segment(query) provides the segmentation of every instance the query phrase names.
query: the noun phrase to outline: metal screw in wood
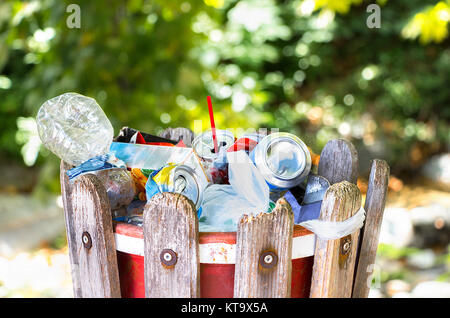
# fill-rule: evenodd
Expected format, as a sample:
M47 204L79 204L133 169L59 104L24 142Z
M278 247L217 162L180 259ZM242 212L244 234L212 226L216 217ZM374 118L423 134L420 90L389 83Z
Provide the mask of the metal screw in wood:
M84 233L83 231L82 238L83 246L87 249L89 250L92 246L92 242L91 237L89 233L85 231Z
M342 242L341 245L341 254L344 255L345 255L350 251L351 247L351 238L347 237L345 237Z
M278 260L278 256L272 251L264 251L260 256L259 261L260 265L264 268L272 268L277 265Z
M164 249L160 254L160 259L164 266L174 266L177 262L177 255L173 250L169 249Z

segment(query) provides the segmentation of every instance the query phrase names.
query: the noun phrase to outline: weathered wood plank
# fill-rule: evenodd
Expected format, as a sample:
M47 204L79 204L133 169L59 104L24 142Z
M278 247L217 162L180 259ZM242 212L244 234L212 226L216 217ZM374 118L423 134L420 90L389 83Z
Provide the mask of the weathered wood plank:
M194 134L190 129L182 127L177 127L179 128L168 128L163 131L160 135L160 137L166 138L175 141L179 142L177 141L183 140L183 142L187 147L191 147L193 139L195 138Z
M356 149L352 143L343 139L334 139L336 140L331 140L326 144L321 153L318 170L318 174L324 177L329 181L331 185L345 180L346 181L356 184L358 173L358 155Z
M197 212L192 202L181 194L167 193L161 193L152 197L145 207L143 228L144 236L144 254L145 296L151 298L193 298L200 297L200 277Z
M318 297L322 298L331 297L351 297L352 287L359 233L359 230L352 234L337 240L323 240L317 237L316 242L310 297ZM331 221L343 221L352 216L360 209L361 203L361 195L359 189L355 184L345 181L332 185L326 192L321 208L320 220Z
M77 250L75 235L75 228L73 224L73 213L71 195L71 187L68 176L66 174L67 170L71 169L73 167L61 160L60 169L60 177L61 191L63 206L67 239L69 252L69 256L71 265L71 272L74 296L76 298L80 298L82 294L81 293L81 288Z
M87 174L77 178L74 183L72 188L73 226L75 230L75 239L80 278L81 292L81 297L109 298L121 297L118 270L117 259L114 236L113 232L111 212L105 188L95 175Z
M372 164L365 203L366 218L364 227L361 229L360 236L361 234L358 255L359 255L356 267L356 272L353 289L353 297L358 298L365 298L368 296L370 287L370 278L373 272L381 225L386 201L389 175L389 166L386 161L375 159Z
M236 260L234 290L234 297L239 298L246 298L250 297L265 298L290 297L291 291L291 266L292 240L294 220L291 208L284 198L280 198L277 203L272 213L262 213L255 217L244 215L241 219L238 225L236 248Z

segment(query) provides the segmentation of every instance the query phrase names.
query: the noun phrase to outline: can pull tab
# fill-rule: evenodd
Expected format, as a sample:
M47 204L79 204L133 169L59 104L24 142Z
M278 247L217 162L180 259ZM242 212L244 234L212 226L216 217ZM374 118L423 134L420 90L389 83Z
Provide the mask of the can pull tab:
M227 143L223 141L219 143L218 148L219 148L218 152L220 152L220 148L222 148L226 146L227 144ZM210 153L215 153L215 149L213 148L209 150L212 152Z
M178 176L174 182L175 186L175 192L178 193L182 193L186 188L187 182L185 177L183 176Z

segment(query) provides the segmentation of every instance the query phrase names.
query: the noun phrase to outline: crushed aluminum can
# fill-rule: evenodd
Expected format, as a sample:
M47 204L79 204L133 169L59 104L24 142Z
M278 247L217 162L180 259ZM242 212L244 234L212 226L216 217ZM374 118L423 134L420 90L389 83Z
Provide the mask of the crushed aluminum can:
M208 184L204 178L199 177L197 173L193 169L189 167L184 165L179 165L174 170L174 192L182 194L193 202L197 210L201 213L201 205L203 202L203 198L204 190Z
M303 182L309 173L311 168L311 157L308 149L304 142L299 138L292 134L281 132L277 132L264 137L253 150L250 155L252 160L265 179L271 191L282 191L298 185Z
M201 205L203 201L203 193L208 183L207 179L204 177L203 172L199 173L190 167L185 165L168 164L161 169L156 171L149 176L149 179L146 185L146 194L148 201L154 194L165 192L172 192L182 194L192 201L197 211L201 211Z
M323 198L326 192L330 185L329 181L325 178L321 176L317 175L310 174L307 181L306 188L301 206L299 203L300 201L295 196L293 192L292 194L292 189L285 194L284 197L288 202L291 206L294 216L294 223L299 224L306 221L316 219L320 216L320 212Z
M325 178L321 176L317 175L310 174L308 177L306 187L305 194L303 200L303 204L310 204L315 202L322 201L325 194L330 185L329 181Z

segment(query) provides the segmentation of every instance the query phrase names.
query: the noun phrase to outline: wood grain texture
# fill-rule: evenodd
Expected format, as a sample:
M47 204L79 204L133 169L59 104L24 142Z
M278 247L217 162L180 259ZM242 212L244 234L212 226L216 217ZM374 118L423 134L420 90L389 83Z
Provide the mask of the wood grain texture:
M331 185L345 180L346 181L356 184L358 172L358 155L356 149L352 143L343 139L334 139L336 140L331 140L326 144L321 153L318 170L318 174L328 179Z
M144 250L145 296L151 298L193 298L200 297L200 277L197 212L192 202L181 194L167 193L158 193L148 202L144 210L144 222L143 226L144 238ZM160 258L162 251L168 249L172 250L176 255L176 264L169 266L165 265Z
M359 230L354 233L346 237L335 240L323 240L317 237L316 243L310 297L318 297L322 298L335 297L351 297L352 291L352 287L359 233ZM332 185L326 192L321 208L321 213L319 219L327 221L343 221L352 216L360 209L361 203L361 195L359 189L355 184L345 181ZM344 248L348 245L348 249Z
M236 248L236 257L234 291L234 297L239 298L247 298L251 297L264 298L290 297L291 291L291 268L292 238L294 221L292 211L290 205L282 198L277 201L277 203L272 213L262 213L255 217L244 215L241 219L238 225ZM266 251L274 252L277 256L278 260L275 266L271 268L266 268L261 266L260 255Z
M190 129L182 127L177 127L179 128L168 128L163 131L160 135L160 137L166 138L175 141L179 142L177 141L183 140L183 142L187 147L191 147L193 139L194 139L194 134Z
M78 177L75 181L72 189L73 225L75 232L75 240L79 269L81 292L81 297L110 298L116 298L121 296L115 242L113 231L111 212L105 188L95 175L89 174ZM90 240L88 245L83 241L84 233L88 233Z
M361 229L361 233L357 264L352 296L356 298L364 298L368 297L370 286L370 278L373 272L381 225L386 201L390 168L386 161L375 159L372 163L364 209L366 212L365 226Z
M75 235L75 228L73 224L73 214L71 194L71 186L66 172L73 167L69 164L61 160L60 169L60 179L61 191L63 206L67 239L69 252L69 256L71 265L71 272L74 296L76 298L82 297L81 288L77 250Z

